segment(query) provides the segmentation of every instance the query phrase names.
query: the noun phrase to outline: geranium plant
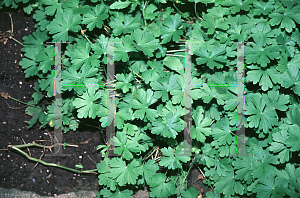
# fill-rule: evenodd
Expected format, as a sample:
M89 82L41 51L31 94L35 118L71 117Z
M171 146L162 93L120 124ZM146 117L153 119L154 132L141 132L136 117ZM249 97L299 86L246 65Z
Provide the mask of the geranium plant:
M150 191L150 197L198 197L198 191L193 187L187 189L186 179L192 164L196 164L205 177L205 183L214 190L207 193L206 197L300 197L300 171L299 164L296 160L300 155L300 107L299 103L300 89L299 55L300 36L299 32L300 14L300 2L285 0L258 1L250 0L153 0L102 1L98 0L5 0L1 5L15 8L20 4L28 14L34 10L33 18L37 21L36 30L32 35L24 38L24 57L20 64L25 71L26 77L39 76L33 99L26 111L34 117L28 123L30 128L38 121L45 127L48 123L54 128L54 95L55 61L54 46L45 42L67 42L61 52L62 76L62 93L68 93L62 96L62 125L64 132L77 129L83 117L98 120L104 129L113 123L115 127L114 152L117 156L109 156L106 145L99 145L98 149L105 157L98 165L100 191L97 197L130 197L139 187L148 186ZM245 79L244 95L245 101L245 148L245 155L237 155L237 80L237 61L245 61ZM113 58L115 74L109 82L107 65L111 59L107 43L114 43ZM184 117L189 112L192 119L189 133L192 143L187 141L184 134L186 126ZM53 104L46 107L39 106L39 101L44 97L53 98ZM237 59L238 42L244 44L244 60ZM107 94L107 86L114 85L116 97L112 99ZM185 110L187 96L192 100L192 112ZM185 81L187 67L191 67L191 82ZM191 95L186 94L185 87L191 84ZM114 103L113 116L107 109ZM187 54L192 57L189 66L186 60ZM189 147L193 155L185 155ZM186 51L186 43L191 43L190 49Z

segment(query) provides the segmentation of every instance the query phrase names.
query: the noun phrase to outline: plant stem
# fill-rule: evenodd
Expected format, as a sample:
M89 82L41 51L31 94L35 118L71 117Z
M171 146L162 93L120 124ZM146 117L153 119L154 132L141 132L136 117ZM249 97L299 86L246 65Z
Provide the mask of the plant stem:
M11 36L10 39L12 39L23 46L25 45L23 44Z
M146 1L146 4L143 0L142 10L143 18L145 26L146 27L147 27L147 23L145 17L144 18L145 15L144 10L145 12L145 8L148 3L148 1Z
M193 23L190 19L183 14L176 6L174 2L173 3L173 4L176 9L180 14L181 16L188 20L192 23Z
M188 171L186 176L184 178L182 182L180 182L180 185L182 185L187 177L190 171L195 160L195 158L194 158Z
M201 173L204 177L206 179L207 179L202 171L197 164L196 162L195 164ZM211 189L215 189L211 186L210 184Z
M171 54L167 54L165 55L172 56L184 57L186 56L178 55Z
M148 159L156 150L157 148L157 145L153 150L153 152L150 151L147 155L149 156L143 159L144 160ZM151 152L151 154L149 155L148 154Z
M88 39L86 35L84 33L84 37L88 40L91 45L93 43Z
M171 50L167 51L167 53L172 52L182 52L180 51L184 52L186 50L184 49L180 50Z
M83 171L78 170L66 167L56 164L52 163L48 163L43 161L39 159L34 158L30 156L26 153L20 149L18 148L24 147L35 146L45 148L50 148L55 146L59 144L55 144L51 146L46 146L37 144L33 142L33 143L21 145L8 145L8 147L10 147L18 151L24 155L30 160L35 161L47 166L52 166L68 170L73 172L82 173L96 173L97 169L95 169ZM73 146L75 145L68 144L68 146ZM60 143L61 144L59 145L64 145L62 144Z
M199 17L200 18L198 14L196 8L196 3L197 5L196 1L194 7L196 17L197 17L198 22L199 21ZM201 21L201 20L200 19L200 21Z
M10 96L7 97L9 98L23 104L30 106L34 106L35 108L35 105L33 104L28 104L19 100L16 99Z

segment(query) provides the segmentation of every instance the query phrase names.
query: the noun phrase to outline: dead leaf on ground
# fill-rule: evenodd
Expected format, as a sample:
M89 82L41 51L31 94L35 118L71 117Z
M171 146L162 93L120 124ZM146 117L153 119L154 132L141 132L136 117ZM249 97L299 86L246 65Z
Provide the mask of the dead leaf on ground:
M9 94L7 93L9 92L4 93L6 92L1 92L1 96L5 98L6 99L8 99Z
M204 179L203 175L199 174L197 180L197 181L201 179Z

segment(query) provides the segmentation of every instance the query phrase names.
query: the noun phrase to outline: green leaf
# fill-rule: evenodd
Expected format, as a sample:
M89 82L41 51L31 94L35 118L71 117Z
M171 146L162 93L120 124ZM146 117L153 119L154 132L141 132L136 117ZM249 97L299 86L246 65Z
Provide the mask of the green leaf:
M300 75L299 68L298 68L294 66L290 66L282 75L283 81L282 86L286 88L288 88L292 87L292 89L296 94L300 96Z
M126 120L133 120L133 111L129 108L125 108L120 110L116 113L115 118L115 123L118 129L124 128L123 127L125 119Z
M89 12L90 13L84 14L82 21L83 24L88 24L87 27L89 30L90 31L91 31L96 27L100 29L103 27L103 21L109 17L108 12L107 6L102 2L103 3L96 5L94 8L93 6Z
M159 40L157 39L155 39L153 32L143 31L141 29L137 29L132 33L133 39L137 42L133 44L139 51L143 51L143 53L147 56L151 57L153 56L153 52L160 46L159 44Z
M257 40L262 39L262 46L265 46L267 44L271 44L271 39L274 38L274 34L271 30L269 23L264 22L260 22L253 28L251 28L251 33L250 35Z
M136 142L134 142L128 139L125 133L119 132L118 132L116 137L114 137L115 142L115 146L116 148L114 150L115 154L117 154L121 155L127 160L129 160L133 158L133 154L131 153L135 153L140 152L140 149L138 147L138 143Z
M134 117L143 120L146 113L146 117L150 122L154 122L158 115L157 111L154 109L148 108L158 100L153 97L153 92L150 88L146 91L139 89L137 92L136 99L132 101L132 106L134 109L138 109L134 112Z
M192 138L197 140L198 141L203 142L206 140L206 136L212 135L211 134L212 131L210 127L212 119L205 117L204 119L204 114L203 116L204 111L202 107L198 106L196 110L194 111L192 116L194 120L196 127L194 125L192 128L192 132L191 136Z
M138 147L139 151L138 155L142 154L141 153L141 152L145 152L150 148L148 147L153 147L152 139L145 133L141 131L137 131L133 136L134 137L128 136L127 138L131 141L137 144L137 149Z
M133 73L129 73L125 78L124 74L116 74L116 77L119 82L116 83L116 87L114 88L118 89L122 89L123 93L124 93L128 92L130 87L132 87L131 81L135 79L134 78L132 74Z
M164 102L168 100L169 100L169 92L171 92L173 90L179 90L180 88L179 84L177 82L177 76L173 75L171 75L169 79L167 77L163 78L161 78L157 81L149 83L153 90L156 90L155 94L154 92L154 97L158 99L162 97L162 101Z
M288 33L292 32L293 28L297 27L296 26L294 22L295 20L299 25L300 21L300 12L299 14L300 5L296 6L294 6L291 10L290 8L286 9L282 7L276 10L268 16L271 18L270 21L271 26L274 26L279 24L280 23L281 23L280 28L285 28L285 29Z
M172 181L166 182L166 177L164 174L160 173L156 173L152 178L150 184L149 184L151 192L150 191L150 196L153 197L162 198L169 197L174 194L176 193L176 189L175 185Z
M213 16L209 14L203 14L203 19L204 19L201 23L201 24L203 27L208 29L207 33L209 34L213 34L218 27L218 29L227 30L229 27L230 21L228 20L223 20L227 18L222 18L215 16Z
M278 155L278 157L281 163L284 163L289 161L290 160L290 156L289 153L290 153L289 149L286 148L285 143L288 137L287 135L287 131L283 131L279 132L273 133L272 138L273 136L273 141L270 146L269 149L273 152L275 153L280 152Z
M96 68L94 68L89 65L83 65L80 70L80 72L76 72L78 71L74 68L76 67L71 67L67 70L64 70L61 75L63 80L62 81L63 90L77 90L75 91L79 94L81 94L86 90L85 86L87 85L91 85L98 86L98 80L94 77L97 75L98 69Z
M117 1L115 2L114 3L110 5L110 9L123 9L127 7L131 4L133 3L129 1L121 2L123 1Z
M242 180L246 181L248 185L253 181L253 177L250 172L249 169L254 161L254 159L250 156L239 156L239 158L238 158L234 161L232 163L236 172L235 172L236 174L235 179L239 180L243 181Z
M137 126L129 123L128 123L124 125L124 127L123 131L127 133L126 134L133 136L137 133L138 129L139 130Z
M285 195L285 188L289 185L286 183L284 183L276 178L276 174L275 174L271 172L267 172L264 176L265 177L259 177L258 181L260 182L253 188L253 192L258 194L257 195L257 196L262 197L281 197Z
M161 64L161 61L153 60L154 61L149 61L148 60L147 65L151 67L150 68L143 72L141 76L144 80L146 84L149 84L150 81L153 82L157 81L164 73L163 68L163 64Z
M253 0L238 0L234 1L228 0L224 0L226 1L222 1L221 5L228 6L230 6L230 10L232 14L234 14L240 11L241 10L249 11L250 7L251 9L251 4L255 1Z
M40 1L43 3L41 4L48 5L45 9L45 14L52 16L55 14L56 11L56 14L61 13L63 12L62 7L62 3L59 3L58 0L49 1L45 0Z
M267 133L272 127L276 125L278 121L278 117L275 110L266 103L266 102L260 94L253 94L249 99L247 102L245 114L251 116L246 119L249 121L249 127L253 128L254 127L260 129L262 129L264 133Z
M199 65L206 63L207 65L210 69L214 69L214 67L221 68L223 68L226 61L226 56L220 56L226 52L226 51L224 47L214 47L211 53L209 53L206 49L202 48L199 48L201 49L196 51L193 53L197 55L198 56L199 56L196 60ZM224 64L219 64L222 63Z
M255 43L248 43L254 47L252 48L248 46L245 46L245 54L246 62L247 64L256 63L260 64L262 67L266 67L269 62L270 64L270 59L273 60L279 57L279 53L278 46L274 45L263 47L263 38L260 38L254 37Z
M224 195L228 196L233 195L236 193L243 195L244 188L243 185L235 180L234 171L229 172L231 173L227 173L223 179L216 182L215 185L215 190L218 191L223 192Z
M111 97L107 97L107 93L102 91L103 95L101 99L102 105L105 107L100 106L100 108L98 112L97 111L97 116L100 117L101 126L104 127L108 126L111 124L115 116L115 122L117 123L117 127L122 128L122 125L125 123L121 120L123 120L120 115L116 116L116 108L118 106L118 102L119 103L117 98L115 99ZM108 111L108 106L111 107L115 107L113 111L114 112ZM122 113L121 114L123 118L124 111L128 110L129 109L124 109ZM131 119L132 118L127 116L127 118Z
M263 99L264 97L266 102L267 100L267 105L268 105L274 109L276 109L281 111L285 111L289 108L285 105L289 103L289 97L288 95L280 94L279 96L279 91L277 90L276 92L274 89L270 91L268 91L268 94L263 94Z
M171 92L170 92L172 96L172 103L175 104L181 104L183 107L185 102L185 97L187 97L191 99L192 91L190 91L190 93L185 92L184 88L185 84L183 76L182 76L175 74L177 77L177 81L180 87L180 89L176 90L171 90Z
M149 4L146 8L144 12L144 18L147 19L154 20L158 14L158 12L154 12L158 9L157 8L154 4Z
M54 90L55 74L55 70L52 70L51 73L44 78L42 78L38 79L38 83L40 84L40 87L42 91L46 90L47 92L47 96L50 97L54 96L54 91L52 90ZM57 90L58 93L62 92L60 91L62 90Z
M118 157L111 159L110 165L111 169L110 174L107 176L110 177L112 179L117 181L118 185L123 186L125 186L125 184L136 184L136 182L138 178L139 175L142 175L142 169L139 165L139 162L134 159L134 160L127 165L126 164L121 158L116 158Z
M264 175L268 173L269 172L276 172L277 169L273 165L279 164L278 157L271 154L270 153L269 151L265 150L262 148L255 147L253 150L254 154L255 153L253 157L255 161L254 161L252 165L249 169L249 171L251 171L254 178L261 178L261 175Z
M164 44L168 42L172 39L175 42L179 41L180 37L183 33L183 31L178 29L181 25L182 23L181 18L179 14L174 14L176 15L170 15L166 18L165 18L163 22L163 26L161 26L161 32L162 44Z
M89 12L90 10L90 6L88 5L84 5L84 2L78 0L72 1L74 0L65 0L67 1L63 4L63 8L69 8L73 10L74 12L74 14L81 14L83 15Z
M36 124L39 119L41 123L44 118L45 120L45 116L46 114L44 112L44 105L42 108L38 106L28 106L26 109L26 114L31 115L32 117L30 121L26 121L27 124L29 124L28 129L32 128L32 126ZM30 102L27 103L29 104L34 104L34 101L30 101Z
M277 176L276 178L278 182L282 181L283 184L289 184L289 188L287 189L286 190L287 195L293 198L295 198L300 196L300 168L295 169L294 165L292 165L289 163L288 163L285 168L285 170L279 171L277 172Z
M40 30L43 31L45 30L48 25L49 25L50 21L46 20L46 16L47 17L45 13L45 10L41 8L40 10L35 10L35 13L33 15L33 19L34 19L39 22L36 24L38 25Z
M180 155L175 157L173 149L170 147L167 148L162 148L161 150L164 156L165 157L161 157L159 164L161 166L167 167L168 169L172 169L174 170L178 168L182 168L182 164L181 161L186 163L191 158L188 156ZM183 144L182 145L183 147Z
M289 63L288 62L288 58L287 53L282 53L282 57L281 55L279 62L278 60L278 65L276 69L281 73L285 72L286 68L287 68Z
M198 195L199 194L197 188L196 190L193 186L188 189L189 190L183 191L181 192L181 196L184 198L186 198L197 197Z
M154 126L151 131L151 133L156 134L162 135L164 137L171 138L169 137L176 138L177 134L178 134L177 132L183 131L184 127L181 123L178 116L175 117L173 113L174 112L169 112L168 114L167 112L166 118L162 118L165 120L161 122L159 121L154 121L152 125Z
M31 48L25 48L26 50L25 57L27 58L23 58L19 63L19 65L23 68L21 69L25 69L25 77L28 78L31 76L37 75L39 71L38 68L36 58L39 53L41 49L41 47L33 47Z
M59 13L55 15L55 17L51 23L47 26L47 30L48 30L50 34L54 34L53 37L53 42L60 42L58 41L66 42L69 40L68 36L68 32L71 31L76 32L81 29L80 25L81 19L80 15L77 15L73 14L72 10L66 10L62 13Z
M111 179L110 175L111 169L109 166L109 164L111 160L108 158L104 158L104 160L100 161L101 162L97 164L98 173L99 171L100 175L98 176L99 180L98 181L99 185L105 185L111 189L113 191L117 190L116 189L117 182L115 181L117 180Z
M42 32L38 29L37 31L32 33L32 35L26 36L23 37L24 43L25 44L26 44L24 49L27 49L27 47L31 48L32 47L36 48L40 47L44 45L45 41L46 41L50 38L47 35L47 31ZM24 51L23 48L22 51Z
M285 142L288 147L291 147L291 151L299 151L300 149L299 140L300 142L300 127L297 125L290 125L292 126L288 126L289 131L288 129L289 134L287 140L286 138L286 142Z
M236 130L236 128L230 127L229 122L229 121L228 117L223 117L222 119L216 122L216 124L213 124L212 129L212 135L214 138L218 143L218 145L227 145L225 144L231 145L234 140L234 137L233 137L231 132Z
M254 70L252 70L248 71L247 74L246 80L249 81L253 82L253 84L257 84L259 81L259 85L263 91L267 91L269 88L273 88L273 84L280 83L282 83L282 77L278 71L273 67L265 69L255 66L248 67Z
M181 62L178 58L169 56L168 56L166 57L165 57L163 61L164 65L165 65L171 69L176 71L181 70L184 68L183 64Z
M264 14L262 15L267 15L272 12L275 8L274 4L274 0L269 0L271 1L265 2L257 1L253 2L253 6L256 8L253 10L253 14L255 15L259 15Z
M83 169L83 166L81 165L77 165L76 163L75 167L78 168Z
M287 112L288 124L298 124L296 125L300 126L300 110L298 106L294 104L294 105L289 107L289 111Z
M47 48L43 49L36 57L36 61L40 62L39 65L39 70L40 70L44 73L46 73L54 68L51 67L55 64L54 55L54 46L47 46Z
M74 107L77 108L78 116L80 118L85 118L89 117L93 119L97 116L96 115L100 108L100 104L97 104L95 101L101 97L101 92L98 92L95 94L96 87L87 87L87 92L84 92L83 95L79 96L81 98L75 98L74 102L73 103Z
M148 185L151 181L156 172L159 170L159 167L157 163L155 163L155 160L148 160L146 164L142 165L143 173L143 175Z
M128 35L124 36L120 39L114 39L115 42L118 42L114 44L114 59L115 61L119 61L122 60L123 62L127 62L129 59L128 52L137 52L137 51L133 45L133 40L131 36ZM111 40L110 42L112 42Z
M279 34L276 39L277 39L278 43L279 44L281 45L282 53L288 53L286 54L290 57L294 57L295 50L294 46L295 44L291 37L290 38L287 34L281 35L283 34Z
M109 25L113 30L114 35L117 36L118 36L123 33L123 34L130 33L139 28L141 24L137 22L135 18L130 16L131 15L125 15L121 12L117 12L116 14L115 12L115 17L111 17Z
M99 66L100 62L95 55L90 56L91 46L92 45L84 40L77 40L77 43L74 45L66 48L69 50L65 53L70 57L71 57L72 66L77 69L81 67L82 66L91 65L94 67L95 67Z
M99 198L100 198L100 195L104 196L102 197L113 198L132 198L133 191L131 190L126 189L122 191L118 190L120 189L118 187L117 190L113 193L109 190L107 188L103 188L100 192Z

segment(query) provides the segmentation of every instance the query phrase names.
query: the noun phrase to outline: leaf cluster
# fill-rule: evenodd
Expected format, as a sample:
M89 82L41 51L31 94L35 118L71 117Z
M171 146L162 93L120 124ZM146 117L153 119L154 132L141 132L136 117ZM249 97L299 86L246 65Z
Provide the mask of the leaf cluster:
M198 197L198 191L192 187L187 189L186 178L190 170L188 165L195 164L204 167L205 181L214 191L206 193L207 197L225 197L244 196L267 197L300 197L300 172L299 163L295 160L299 157L300 125L300 63L299 45L300 3L296 1L280 0L263 1L245 0L191 0L187 1L179 0L120 1L96 0L5 0L0 5L14 8L22 4L25 12L29 14L35 9L36 30L32 35L24 37L24 57L19 65L25 70L25 77L38 77L33 98L26 112L34 117L28 122L30 128L38 121L45 128L49 122L51 127L62 127L65 132L77 129L82 119L88 118L98 121L103 129L113 123L116 128L116 135L113 139L115 157L106 157L97 166L99 174L99 185L103 187L97 197L129 197L140 187L147 185L150 190L150 197ZM54 69L56 64L58 47L54 46L54 42L66 42L61 52L61 74L57 74ZM237 98L237 83L242 76L244 80L244 99ZM54 93L55 79L61 75L62 88ZM54 103L46 107L39 104L43 97L49 98ZM244 74L238 74L236 68L240 63L244 64ZM60 107L62 111L61 116L62 122L55 121L58 115L54 113ZM237 155L237 146L245 148L245 155ZM244 52L238 51L237 42L244 42ZM236 131L245 129L245 137L236 136ZM243 114L246 122L237 120L237 114ZM112 73L106 66L114 64L116 70ZM185 138L185 132L190 135L192 145ZM236 109L238 104L245 104L245 109ZM61 100L55 100L55 94L62 94ZM191 75L186 72L191 63ZM110 150L103 145L98 149ZM188 114L192 115L187 123L186 118ZM187 55L191 56L191 60L186 59ZM193 155L187 154L186 151L191 151Z

